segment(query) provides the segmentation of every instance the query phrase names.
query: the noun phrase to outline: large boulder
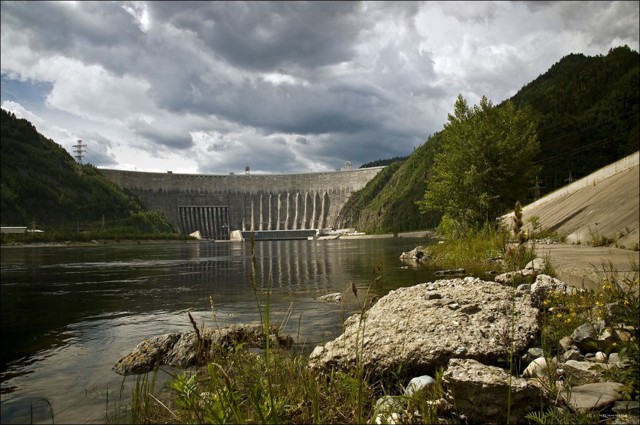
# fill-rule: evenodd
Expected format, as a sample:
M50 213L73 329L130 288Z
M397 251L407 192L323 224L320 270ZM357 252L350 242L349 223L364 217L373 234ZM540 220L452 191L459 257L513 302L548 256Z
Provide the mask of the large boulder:
M362 315L356 314L346 319L344 333L334 340L315 349L310 356L311 369L328 370L332 368L347 369L354 367L358 362L369 371L376 374L397 373L414 376L424 374L434 374L439 366L445 366L451 358L472 358L487 364L498 364L508 357L511 339L513 343L514 354L522 351L532 344L539 333L538 310L531 306L529 294L512 288L470 277L462 279L441 280L393 290Z
M589 411L601 411L612 405L623 397L622 393L625 385L615 382L603 382L599 383L593 383L572 387L570 395L562 395L573 411L583 414Z
M534 411L542 410L546 403L543 389L532 382L525 379L509 375L509 373L501 368L485 365L470 359L454 359L449 360L449 365L443 376L443 381L447 390L454 400L455 406L459 413L465 415L470 423L515 423L522 422L526 415ZM507 408L510 399L511 405L509 418L507 418Z
M243 343L246 348L265 348L267 339L262 324L249 324L247 325L234 325L224 328L204 328L199 330L199 337L195 332L166 334L144 340L135 347L133 351L119 359L113 368L117 374L125 375L146 373L161 365L166 365L183 368L201 364L217 350L225 350ZM275 327L271 328L268 338L272 347L291 348L293 341L292 337L287 335L280 335Z

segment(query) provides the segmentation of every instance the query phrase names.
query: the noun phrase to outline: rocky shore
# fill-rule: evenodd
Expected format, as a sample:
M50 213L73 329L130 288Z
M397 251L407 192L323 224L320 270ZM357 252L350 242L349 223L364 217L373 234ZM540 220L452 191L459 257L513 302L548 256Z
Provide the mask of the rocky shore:
M549 313L548 301L552 296L578 291L559 280L543 274L544 260L536 259L519 272L500 275L493 282L471 277L444 279L391 291L367 309L345 320L343 333L335 339L314 349L309 358L309 368L318 374L361 369L371 379L393 378L407 385L403 394L388 394L377 401L374 423L404 423L413 415L408 400L419 391L429 394L438 373L442 374L443 393L438 399L427 401L437 405L439 415L459 423L505 423L508 408L510 423L523 423L531 412L542 412L560 403L576 415L596 411L601 417L614 418L613 424L638 423L638 401L623 401L625 387L623 383L610 381L606 372L611 368L625 369L638 360L616 349L634 336L612 321L612 317L599 317L588 323L582 323L560 341L563 352L545 358L542 346L542 315ZM132 353L120 359L113 369L120 374L144 373L161 364L186 367L200 364L199 352L244 343L251 347L264 347L267 338L279 347L291 347L292 338L275 334L265 335L260 325L247 325L221 330L204 330L183 335L171 334L143 341ZM533 282L515 285L514 280Z

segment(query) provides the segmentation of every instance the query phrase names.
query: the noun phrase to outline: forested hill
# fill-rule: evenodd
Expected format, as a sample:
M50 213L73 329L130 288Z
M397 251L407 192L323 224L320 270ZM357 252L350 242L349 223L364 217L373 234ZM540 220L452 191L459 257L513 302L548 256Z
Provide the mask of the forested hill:
M571 54L561 59L546 72L522 88L511 100L518 107L528 112L537 129L540 151L535 161L542 167L539 176L540 196L568 183L569 178L577 179L638 150L640 130L640 106L639 83L640 57L638 53L625 46L612 49L606 56L587 57L581 54ZM408 159L392 164L352 197L342 210L340 225L374 233L416 230L437 225L438 215L422 216L414 202L422 200L426 187L426 179L439 143L439 135L435 134L411 154ZM525 203L534 200L535 192L532 187L530 199L520 200Z
M542 167L540 181L546 192L550 191L566 184L570 175L574 179L583 177L638 150L640 131L640 55L626 46L613 49L605 56L588 57L581 54L571 54L556 63L545 73L521 89L511 100L516 106L527 109L537 124L537 131L541 149L537 161Z
M79 166L66 150L53 141L42 136L30 122L24 119L19 119L12 113L2 110L0 125L0 219L2 226L35 226L46 231L55 230L59 232L83 230L90 230L97 227L103 229L118 221L120 226L130 226L129 230L151 232L172 230L162 217L155 217L156 213L146 213L141 203L121 190L108 180L92 165Z

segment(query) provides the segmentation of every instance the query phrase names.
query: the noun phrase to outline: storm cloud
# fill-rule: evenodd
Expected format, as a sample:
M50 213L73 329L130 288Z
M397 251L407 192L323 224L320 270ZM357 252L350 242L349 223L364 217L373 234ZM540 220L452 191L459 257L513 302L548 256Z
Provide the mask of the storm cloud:
M277 173L325 171L385 158L407 155L442 127L459 93L473 105L484 95L495 103L503 101L569 53L606 54L610 48L625 44L638 51L638 2L148 2L2 2L1 41L2 107L31 120L37 128L72 152L72 145L80 138L87 144L87 159L98 166L138 170L213 173L241 172L249 165L253 173Z

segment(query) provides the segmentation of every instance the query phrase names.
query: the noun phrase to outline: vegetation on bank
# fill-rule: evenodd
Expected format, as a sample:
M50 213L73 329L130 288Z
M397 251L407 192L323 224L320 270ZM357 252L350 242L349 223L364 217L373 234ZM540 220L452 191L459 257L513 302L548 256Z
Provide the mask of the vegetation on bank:
M79 221L77 229L66 229L60 230L55 228L42 232L8 233L0 234L0 244L41 243L50 243L63 241L88 242L99 240L114 240L118 241L131 239L140 240L187 240L191 237L181 235L175 232L172 225L162 213L155 211L141 211L126 217L109 221L103 220L95 222L82 222L82 228Z
M155 388L156 374L138 376L130 404L112 400L106 416L109 423L375 423L383 408L375 402L382 396L391 395L409 407L402 423L450 424L463 423L455 408L443 411L443 398L447 395L442 380L442 369L435 375L436 385L426 392L397 396L404 393L406 383L391 374L382 378L368 375L357 365L349 371L329 371L314 374L308 366L308 355L270 345L262 352L249 351L242 346L217 351L204 367L173 374L163 388ZM607 305L617 305L615 320L633 337L620 343L619 351L631 359L638 359L638 342L640 335L637 265L635 276L622 278L612 270L604 275L599 290L581 291L551 296L543 313L540 343L548 359L560 353L559 339L569 334L580 323L591 323ZM478 269L486 266L486 253L501 253L503 270L521 269L535 254L533 245L520 242L503 229L494 231L480 230L437 246L442 258L466 260L471 253ZM598 412L574 413L560 396L563 390L555 382L548 382L552 402L548 409L531 413L527 419L532 423L593 423L599 421ZM637 361L628 368L611 367L605 374L609 378L625 385L625 400L638 400L639 390ZM264 299L255 299L263 314L263 325L269 326L268 291ZM354 296L361 301L362 312L367 308L366 297L352 289ZM481 238L487 243L478 245ZM364 347L353 347L357 351Z

